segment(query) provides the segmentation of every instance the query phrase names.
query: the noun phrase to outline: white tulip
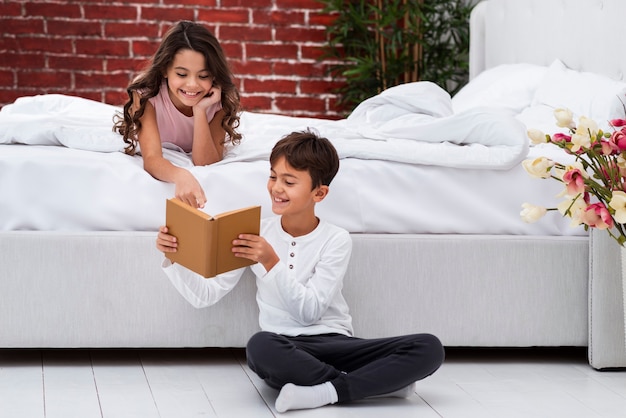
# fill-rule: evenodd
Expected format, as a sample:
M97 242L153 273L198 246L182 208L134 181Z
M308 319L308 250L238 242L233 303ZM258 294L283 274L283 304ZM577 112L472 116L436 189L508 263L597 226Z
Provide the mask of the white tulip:
M626 223L626 194L622 191L613 191L611 201L610 199L609 206L615 210L614 217L615 221L621 224Z
M537 145L542 143L546 143L549 141L548 140L546 136L541 130L535 129L528 129L527 134L531 141L531 143Z
M550 170L555 165L553 161L545 157L539 157L534 159L528 159L523 161L522 164L523 167L530 176L534 178L549 178L551 175Z
M547 210L546 208L528 203L523 203L522 206L523 209L520 213L522 220L527 223L533 223L540 219L546 214Z
M557 121L557 126L565 128L574 128L575 124L573 120L573 113L569 109L563 108L558 108L554 110L554 115Z

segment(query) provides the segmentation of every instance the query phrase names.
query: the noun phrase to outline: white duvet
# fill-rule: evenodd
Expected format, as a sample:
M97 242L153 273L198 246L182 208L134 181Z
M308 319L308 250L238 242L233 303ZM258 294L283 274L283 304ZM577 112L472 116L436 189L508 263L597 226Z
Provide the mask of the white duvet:
M430 82L416 82L393 87L359 105L347 119L337 121L244 112L241 116L241 131L244 137L240 145L228 148L222 165L234 161L251 161L266 160L273 145L278 139L292 131L313 128L333 142L342 158L370 159L458 168L489 169L507 169L519 164L529 151L524 125L508 114L490 109L475 108L455 114L452 109L452 102L447 92ZM104 152L122 151L124 146L120 136L112 131L112 118L119 108L90 100L69 96L52 94L20 98L0 111L0 144L54 145L77 149ZM177 158L172 152L167 155Z
M210 166L193 166L187 154L164 148L164 155L174 163L187 168L198 178L207 196L206 212L216 214L248 205L262 205L262 216L272 216L266 188L269 165L267 158L273 145L279 138L292 131L312 127L333 141L342 157L340 171L333 181L331 194L316 210L321 217L354 233L435 234L577 235L585 232L571 228L561 216L554 216L553 222L526 224L518 216L523 201L549 205L560 190L556 184L539 184L524 172L519 163L527 153L527 142L522 124L505 115L481 110L477 107L453 114L448 94L430 83L413 83L394 88L363 103L347 119L336 121L243 112L241 119L241 131L244 137L240 145L228 148L224 160ZM124 155L121 137L112 131L112 117L119 108L61 94L20 98L0 111L0 195L0 231L23 230L55 231L156 230L164 221L165 200L173 196L175 186L154 179L143 169L141 157Z

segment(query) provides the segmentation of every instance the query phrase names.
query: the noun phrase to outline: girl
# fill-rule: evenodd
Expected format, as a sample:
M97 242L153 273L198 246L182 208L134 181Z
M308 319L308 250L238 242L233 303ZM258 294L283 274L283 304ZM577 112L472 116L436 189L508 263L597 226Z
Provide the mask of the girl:
M123 137L126 144L126 153L132 155L140 150L145 170L158 180L175 183L175 196L193 207L203 207L206 202L204 191L194 176L186 169L176 166L162 156L162 143L172 143L191 155L194 165L207 165L222 160L224 144L228 141L234 145L240 141L241 135L235 130L239 125L239 94L232 80L232 76L219 42L207 29L199 24L182 20L167 32L146 70L139 74L127 88L129 99L123 108L123 115L119 115L114 127Z

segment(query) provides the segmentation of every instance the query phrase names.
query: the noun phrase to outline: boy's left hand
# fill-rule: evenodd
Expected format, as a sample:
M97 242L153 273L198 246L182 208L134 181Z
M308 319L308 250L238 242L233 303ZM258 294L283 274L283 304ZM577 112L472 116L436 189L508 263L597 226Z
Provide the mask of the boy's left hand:
M278 263L279 259L273 248L263 237L252 234L240 234L237 239L233 240L233 246L232 250L235 256L245 258L262 264L267 272L270 270Z

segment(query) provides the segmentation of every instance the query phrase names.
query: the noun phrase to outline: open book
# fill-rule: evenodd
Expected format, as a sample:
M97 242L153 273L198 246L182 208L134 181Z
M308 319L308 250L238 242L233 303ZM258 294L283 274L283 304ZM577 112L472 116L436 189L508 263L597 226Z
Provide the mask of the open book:
M206 278L213 277L218 274L254 264L251 260L234 256L232 252L232 242L240 234L245 233L258 235L260 231L260 220L261 206L253 206L226 212L213 216L190 206L175 198L166 200L166 225L170 234L177 238L178 247L176 252L164 254L171 261L182 265Z

